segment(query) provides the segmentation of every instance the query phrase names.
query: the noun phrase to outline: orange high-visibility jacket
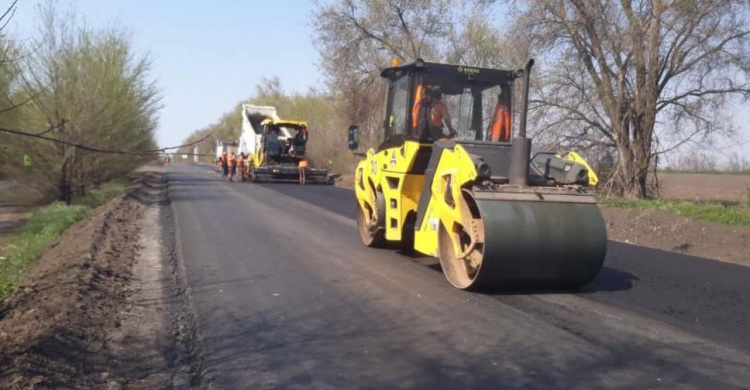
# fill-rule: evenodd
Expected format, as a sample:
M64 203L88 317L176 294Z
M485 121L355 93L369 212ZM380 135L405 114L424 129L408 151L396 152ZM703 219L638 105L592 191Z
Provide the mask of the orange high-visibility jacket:
M511 137L511 121L510 114L504 105L498 103L495 109L490 134L490 140L494 142L509 142Z

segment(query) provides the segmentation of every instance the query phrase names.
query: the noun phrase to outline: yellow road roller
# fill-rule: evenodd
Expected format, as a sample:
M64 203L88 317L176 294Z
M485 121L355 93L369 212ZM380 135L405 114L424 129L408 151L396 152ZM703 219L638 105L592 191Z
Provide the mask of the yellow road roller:
M350 150L364 157L356 169L357 226L363 244L370 247L399 246L439 258L444 275L454 287L467 290L573 288L590 282L601 269L606 251L606 229L600 212L588 187L599 180L584 159L574 153L563 155L534 149L526 135L529 81L533 60L520 70L504 70L426 62L420 59L411 63L384 69L381 74L388 84L381 144L375 149L359 153L359 128L353 124L348 131ZM521 107L514 111L514 89L522 80Z

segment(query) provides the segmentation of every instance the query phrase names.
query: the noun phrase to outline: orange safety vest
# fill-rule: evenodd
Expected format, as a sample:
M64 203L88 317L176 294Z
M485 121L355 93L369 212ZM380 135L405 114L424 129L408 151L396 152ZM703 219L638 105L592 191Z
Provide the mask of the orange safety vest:
M423 85L421 83L417 87L415 95L415 102L412 109L412 128L417 130L418 124L419 107L422 99Z
M490 140L494 142L509 142L511 137L511 118L510 114L504 105L498 103L495 109L490 134Z

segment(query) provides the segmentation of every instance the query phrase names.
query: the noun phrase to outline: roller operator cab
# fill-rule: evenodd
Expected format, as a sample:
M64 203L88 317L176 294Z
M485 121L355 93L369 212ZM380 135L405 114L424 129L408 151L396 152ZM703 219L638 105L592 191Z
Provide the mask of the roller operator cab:
M572 152L564 156L549 152L532 152L531 143L525 133L529 78L533 60L524 69L512 71L433 63L418 60L412 63L385 69L381 74L388 84L381 144L378 148L368 150L356 168L357 223L362 243L372 247L384 246L388 240L439 258L444 275L452 285L460 289L531 288L570 288L588 283L601 269L606 250L606 230L599 210L588 188L599 180L583 158ZM359 148L359 131L356 125L348 129L350 150ZM520 107L514 107L514 89L522 86ZM514 111L520 113L519 121L513 118ZM513 128L513 121L519 122L518 131Z

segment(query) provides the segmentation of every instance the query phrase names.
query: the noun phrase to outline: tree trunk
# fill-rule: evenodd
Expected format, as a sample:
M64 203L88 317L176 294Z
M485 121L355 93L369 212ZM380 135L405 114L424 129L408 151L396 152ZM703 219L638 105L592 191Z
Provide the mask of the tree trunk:
M60 171L60 180L58 186L60 196L59 200L66 203L68 205L70 205L72 201L71 173L70 164L70 159L66 156L63 160Z
M622 194L626 199L631 200L645 199L648 195L647 188L648 168L650 164L650 143L645 139L641 138L637 138L633 140L623 140L624 137L618 137L617 147L619 158L617 166L616 175L622 188Z

